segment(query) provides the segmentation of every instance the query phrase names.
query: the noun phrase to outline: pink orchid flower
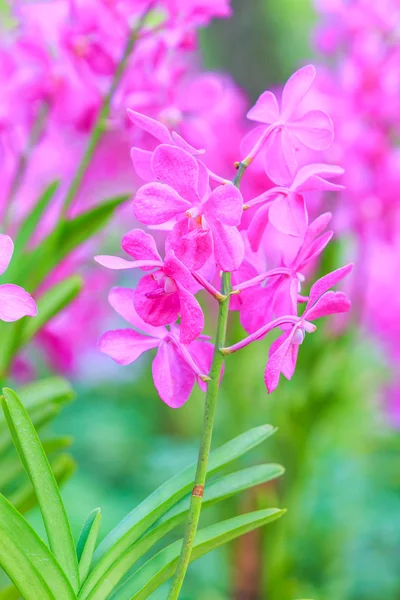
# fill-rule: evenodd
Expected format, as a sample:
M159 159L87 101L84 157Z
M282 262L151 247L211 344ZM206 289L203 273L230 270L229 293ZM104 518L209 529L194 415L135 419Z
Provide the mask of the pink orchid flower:
M295 370L299 347L303 341L306 333L313 333L317 328L311 321L325 316L347 312L351 306L349 299L343 292L328 291L348 274L354 265L350 264L328 274L315 282L310 291L309 299L302 315L293 320L291 329L285 332L271 345L268 361L265 372L265 382L269 394L278 386L281 372L289 381Z
M244 259L244 247L242 238L237 228L240 223L243 211L243 201L240 191L231 184L218 186L210 193L207 173L202 171L194 157L181 148L160 144L153 153L152 168L156 176L162 183L157 182L146 184L139 189L134 200L135 215L140 222L149 225L161 225L173 220L178 220L168 238L167 245L189 268L197 270L202 267L213 253L217 266L223 271L235 271Z
M174 323L180 314L181 319L180 338L182 343L188 344L198 337L204 328L204 316L201 308L193 293L197 289L197 285L190 272L184 264L177 258L172 250L168 250L164 262L160 257L153 237L139 229L134 229L125 235L122 240L122 248L136 260L130 261L120 257L103 255L94 257L98 263L108 268L117 270L139 268L153 273L143 276L137 285L134 295L134 305L140 317L147 323L154 326L160 326Z
M289 260L281 260L281 264L277 267L266 271L262 269L262 265L259 261L257 265L258 274L245 281L239 282L235 281L234 290L240 290L239 298L241 299L240 316L241 324L248 333L252 333L261 327L265 322L286 314L297 314L297 304L304 301L304 297L300 295L301 286L305 278L303 272L311 262L317 258L325 248L333 235L332 231L324 232L331 218L331 213L324 213L309 225L301 245L293 259ZM255 263L253 259L253 267Z
M333 125L329 116L321 110L310 110L299 116L298 107L309 91L314 80L316 73L314 65L309 65L300 69L291 76L284 87L280 109L275 95L269 91L264 92L247 114L248 119L268 125L258 127L247 135L246 143L254 145L246 159L249 163L262 148L264 155L264 166L269 177L280 186L292 181L297 169L296 149L299 143L313 150L323 150L329 147L333 141Z
M324 164L311 164L300 168L289 187L273 187L247 203L246 207L258 206L248 229L248 236L252 250L257 251L260 246L266 226L269 222L281 233L295 237L303 237L307 229L308 223L308 213L303 193L313 191L339 191L345 189L342 185L332 183L324 178L329 177L336 177L343 174L344 170L339 166Z
M184 138L175 131L169 131L165 124L150 117L144 114L128 109L127 113L130 120L133 124L150 135L161 143L181 148L196 158L199 166L199 170L203 171L203 177L207 178L207 173L215 181L222 183L228 183L228 181L209 170L199 158L205 153L205 149L198 149L189 144ZM136 173L144 180L148 182L153 181L157 178L152 168L152 163L153 151L142 149L134 146L131 150L131 157Z
M173 325L168 329L164 327L154 327L141 319L134 308L134 291L126 288L116 287L110 290L109 301L113 308L138 331L129 328L110 331L106 332L101 338L98 345L100 350L111 357L120 365L128 365L135 361L146 351L157 348L157 353L153 361L152 369L154 384L162 400L172 408L177 408L183 405L189 397L196 381L204 392L205 391L213 353L213 347L207 336L202 336L188 344L182 344L178 326Z
M37 312L37 306L31 295L20 286L12 284L0 284L0 319L6 322L12 322L20 319L25 316L36 316ZM0 234L0 275L4 273L8 267L11 260L14 248L13 242L9 236L4 234Z
M351 303L343 292L328 291L346 276L352 269L354 265L350 264L330 273L316 281L311 288L309 297L304 312L300 317L292 314L282 316L268 323L247 337L231 347L221 349L223 354L230 354L243 348L253 342L264 338L267 333L278 327L284 328L284 332L271 346L265 373L265 383L269 393L275 390L279 382L281 372L287 379L291 379L295 369L299 346L303 341L306 333L313 333L317 328L311 321L328 315L346 312L350 309Z

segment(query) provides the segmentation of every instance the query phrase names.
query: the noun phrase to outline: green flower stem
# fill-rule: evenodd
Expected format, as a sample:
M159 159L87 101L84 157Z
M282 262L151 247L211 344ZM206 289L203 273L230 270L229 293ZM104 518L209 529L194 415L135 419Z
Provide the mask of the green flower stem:
M49 111L49 106L47 102L43 102L40 107L31 128L26 148L20 155L13 179L10 186L3 222L5 231L8 227L10 218L10 207L23 180L26 172L30 156L32 151L38 142L43 132L46 125L47 118Z
M191 498L185 532L180 556L167 600L177 600L179 596L190 560L193 545L198 526L202 506L202 502L214 423L220 379L222 371L224 357L220 350L225 344L229 310L230 296L232 291L231 278L231 273L223 273L221 292L225 298L220 300L218 318L216 338L213 357L210 373L210 381L207 388L203 421L195 480ZM237 173L233 181L234 185L239 188L241 179L248 165L242 162L237 165Z
M111 102L124 74L131 54L143 24L151 9L151 5L139 21L135 28L133 28L127 40L125 48L111 83L110 88L103 100L98 116L91 133L85 152L74 177L67 191L63 205L62 214L64 218L79 189L85 174L100 140L106 129L106 123L110 113Z

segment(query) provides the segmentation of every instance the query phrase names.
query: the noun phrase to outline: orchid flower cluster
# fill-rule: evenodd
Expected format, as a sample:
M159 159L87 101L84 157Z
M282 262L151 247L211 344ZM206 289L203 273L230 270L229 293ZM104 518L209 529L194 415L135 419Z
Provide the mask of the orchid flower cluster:
M155 236L138 228L131 229L122 239L122 248L128 258L102 255L95 257L98 263L113 270L138 269L142 275L135 289L117 287L110 290L110 305L133 327L105 332L99 343L99 348L123 366L132 363L146 350L158 348L153 364L153 381L162 400L175 409L186 402L196 381L203 389L222 374L211 367L216 355L227 355L265 337L268 332L275 330L281 334L271 345L265 371L265 382L268 392L275 391L282 373L289 380L295 371L298 350L306 334L316 330L314 321L324 316L349 311L350 302L344 293L330 290L351 271L352 265L348 265L324 276L313 284L308 295L303 292L306 277L331 238L332 232L326 231L331 215L327 212L309 222L305 193L312 191L341 191L342 185L330 181L344 172L339 166L306 161L311 152L326 150L333 142L333 127L330 117L322 110L303 108L315 76L315 68L310 64L293 74L284 87L280 106L273 92L265 91L246 115L258 125L248 132L242 143L244 158L236 163L237 173L232 182L211 170L204 151L193 146L181 135L168 129L163 123L136 111L128 111L131 122L155 140L155 148L151 150L133 147L131 155L136 171L146 182L138 190L134 199L134 217L153 231ZM214 353L209 338L203 335L204 315L196 295L201 289L207 292L220 304L220 314L228 307L240 312L241 323L249 335L231 347L220 346L220 335ZM239 190L243 174L247 170L259 180L262 169L267 188L255 197ZM220 292L218 283L222 272L224 281ZM164 246L160 252L156 241Z
M59 221L61 215L71 218L99 205L107 198L130 193L139 183L130 166L129 151L133 139L148 149L152 147L126 115L126 106L146 113L181 132L190 143L204 147L223 172L231 162L231 148L237 147L242 131L243 97L227 77L199 71L196 67L198 30L215 18L225 18L231 15L230 0L117 0L62 0L30 2L19 0L10 7L10 26L2 32L0 70L1 93L0 110L0 158L3 182L0 192L0 215L6 232L14 238L22 222L33 209L43 190L57 178L59 186L36 228L30 247L37 246ZM35 293L39 296L51 286L77 272L83 273L86 285L79 297L41 329L34 341L52 367L66 374L76 370L83 352L94 346L106 314L100 306L93 310L93 286L99 290L108 288L112 281L110 274L100 272L90 264L94 244L83 244L74 254L67 257ZM216 141L224 137L224 148Z
M352 238L358 256L352 293L357 306L362 327L379 341L393 365L397 366L400 354L399 338L400 306L397 281L393 275L399 268L399 248L400 214L398 196L400 167L398 138L400 73L398 67L400 56L400 42L399 37L400 15L398 1L375 2L371 0L355 0L350 3L340 0L333 2L322 0L316 4L322 18L316 33L317 48L327 59L328 67L322 67L316 92L337 123L335 142L326 154L328 160L346 161L345 188L337 196L337 222L341 234ZM399 381L388 394L387 412L393 424L399 424ZM381 310L383 297L386 310Z

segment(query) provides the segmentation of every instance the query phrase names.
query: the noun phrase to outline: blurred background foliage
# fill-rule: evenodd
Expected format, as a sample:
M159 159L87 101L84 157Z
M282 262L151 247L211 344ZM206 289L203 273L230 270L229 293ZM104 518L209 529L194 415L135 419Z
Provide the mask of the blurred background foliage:
M329 338L329 329L321 327L303 346L295 377L267 398L262 377L269 343L266 339L229 358L219 402L214 441L216 446L252 426L267 422L280 427L278 432L261 450L264 459L280 462L287 470L278 486L275 482L246 497L213 509L226 518L238 511L265 506L282 506L290 509L284 519L194 563L185 583L182 599L289 600L306 597L318 600L396 600L400 599L400 478L397 466L400 447L399 433L389 428L380 409L382 385L389 376L378 348L352 328L339 338ZM103 533L164 480L195 459L202 416L203 395L197 390L184 408L174 412L159 400L151 382L151 361L144 359L129 368L116 367L108 358L94 353L73 383L77 400L65 408L52 427L52 435L72 435L75 441L71 451L79 469L64 487L64 495L76 536L93 506L103 507ZM207 68L229 72L253 99L266 87L282 81L303 62L312 57L311 39L314 16L310 0L235 0L233 19L216 22L202 34L202 55ZM242 334L234 312L231 318L231 338L236 340ZM331 255L322 270L336 267L335 257ZM165 590L160 590L153 598L165 598ZM39 518L34 510L30 518L37 524ZM206 512L202 518L206 524L210 517Z

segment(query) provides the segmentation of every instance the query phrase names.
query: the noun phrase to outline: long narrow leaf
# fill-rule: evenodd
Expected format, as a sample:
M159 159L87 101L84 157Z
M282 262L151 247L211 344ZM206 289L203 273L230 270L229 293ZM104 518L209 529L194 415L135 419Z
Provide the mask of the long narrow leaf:
M74 591L79 590L79 573L75 547L70 527L57 483L32 422L28 414L17 396L12 390L5 388L2 402L3 408L15 445L34 487L42 514L51 549L70 580Z
M19 600L21 597L19 592L15 586L9 586L9 587L1 589L0 590L0 600Z
M21 513L26 513L37 504L37 498L34 487L29 480L24 486L20 487L7 497L10 501L17 509ZM51 460L51 466L56 482L59 487L72 476L76 469L76 464L71 455L63 454Z
M189 507L190 497L186 497L164 515L147 534L140 538L137 543L123 553L103 576L92 593L88 596L88 600L105 600L136 562L140 558L158 541L185 519ZM284 469L280 465L266 464L248 468L222 477L211 483L206 488L203 503L203 509L251 487L265 483L283 475ZM85 598L85 586L82 587L80 598Z
M190 491L193 485L195 469L195 462L193 464L162 485L124 518L106 537L96 550L93 560L94 565L98 565L91 575L85 588L85 595L80 596L84 599L94 588L118 557L137 541L142 534L150 527L166 512ZM212 475L265 440L276 431L271 425L264 425L253 429L239 436L211 453L208 468L208 476Z
M23 467L19 458L13 454L2 459L0 473L0 490L5 490L3 489L23 473ZM42 442L44 451L49 455L69 447L72 442L72 438L66 436L66 437L51 438Z
M0 525L0 565L20 592L24 600L57 600L50 591L39 572L33 565L19 545L15 543L6 531Z
M130 195L122 195L104 202L72 219L61 220L55 230L46 238L28 255L24 255L26 260L17 282L24 286L29 291L34 291L56 265L76 248L84 242L103 229L118 207L128 199Z
M43 214L56 192L59 186L59 181L54 181L46 188L31 212L27 216L22 223L14 240L14 255L18 254L22 250L23 250L30 239L35 232L38 224Z
M29 524L9 502L0 493L0 526L16 544L21 543L23 547L23 552L40 574L57 600L75 600L76 596L73 591L71 585L63 571L51 552Z
M134 573L113 597L113 600L144 600L173 575L181 550L182 540L179 540L161 551L153 557L135 573ZM240 536L275 520L284 514L285 510L273 509L266 509L242 515L219 523L199 531L196 536L191 556L192 561L220 546Z
M28 343L31 338L53 317L74 300L79 294L83 286L83 280L79 275L74 275L53 286L41 296L37 299L38 315L33 319L26 321L19 340L19 347Z
M89 572L94 552L96 545L101 523L101 512L99 507L91 512L81 532L77 546L77 552L79 564L79 569L81 582L85 581Z

